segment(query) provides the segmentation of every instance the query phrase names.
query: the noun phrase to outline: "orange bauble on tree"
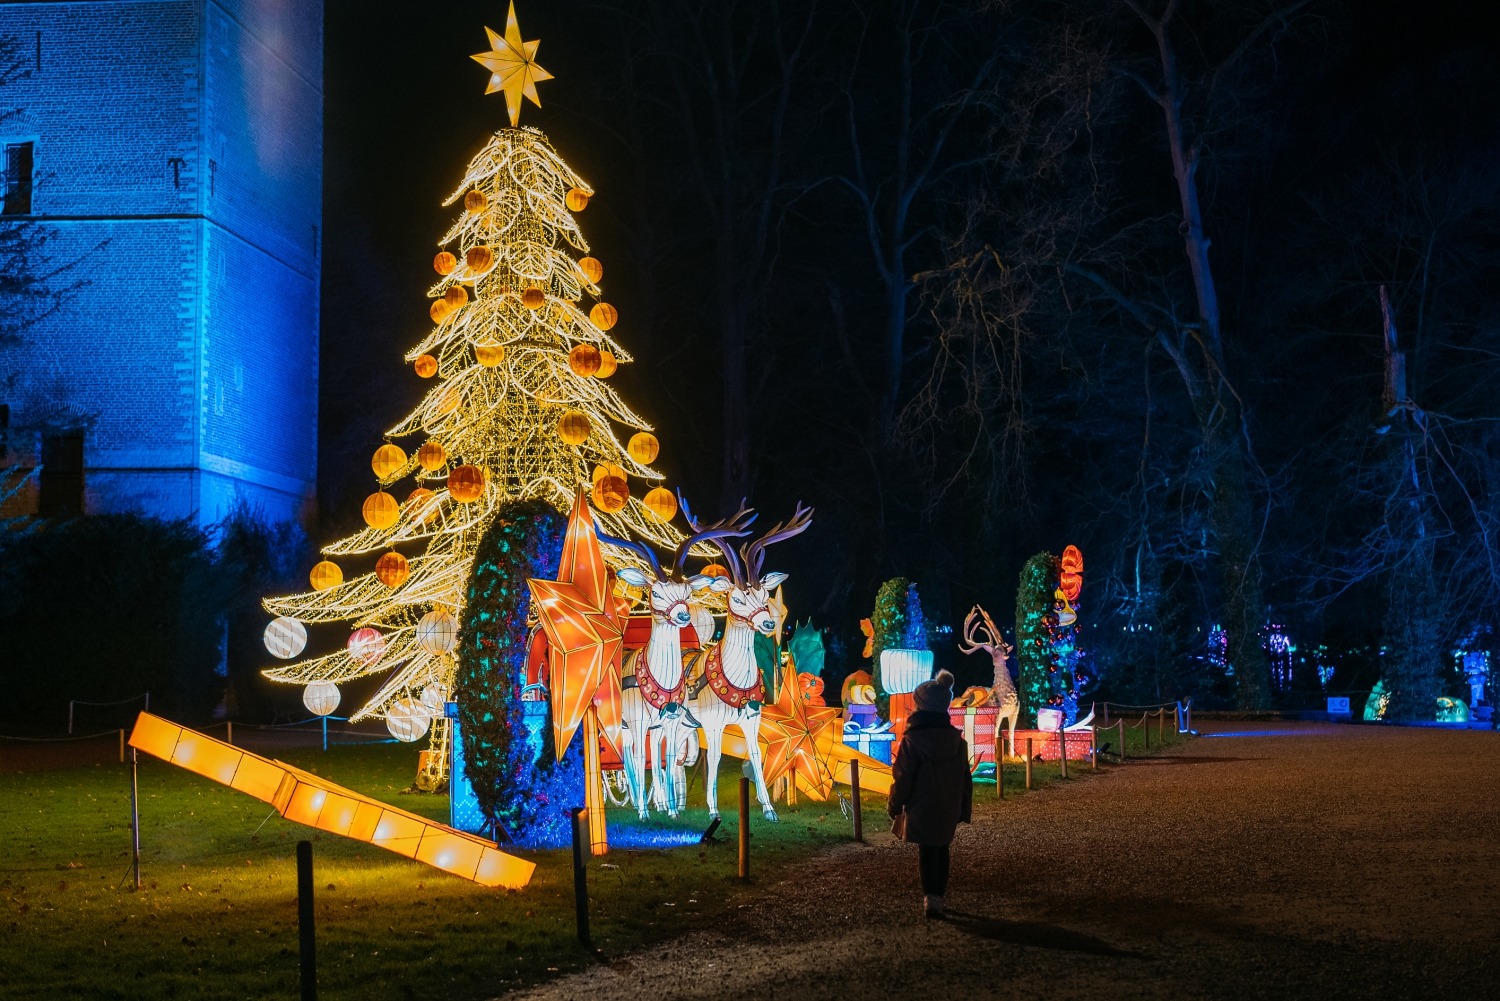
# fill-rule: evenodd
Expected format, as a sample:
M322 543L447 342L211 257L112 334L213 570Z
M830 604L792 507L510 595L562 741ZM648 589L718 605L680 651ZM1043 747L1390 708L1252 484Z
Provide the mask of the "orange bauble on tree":
M315 591L323 591L342 584L344 579L341 569L337 564L326 560L318 563L313 567L309 575L310 583Z
M629 483L622 477L607 475L598 479L593 485L591 497L595 508L606 513L617 513L625 508L629 498Z
M383 480L395 473L403 467L408 459L402 448L388 442L377 449L372 458L372 469L376 476Z
M465 464L455 467L448 476L448 487L450 495L455 500L462 503L469 503L475 501L483 494L485 483L484 473L479 467Z
M601 353L601 360L599 369L594 373L595 377L602 379L610 377L617 371L618 363L613 353L604 349Z
M590 483L597 484L603 477L612 476L622 479L627 479L627 474L623 467L613 463L602 463L594 467Z
M362 516L369 527L379 530L384 530L394 525L399 517L399 505L393 496L383 491L378 491L367 497L362 507Z
M581 189L575 187L569 189L565 197L565 202L569 210L575 212L583 211L588 205L590 198L589 194Z
M659 519L664 522L669 521L674 517L677 511L677 502L672 492L662 487L656 487L648 492L642 499L643 504Z
M573 373L581 377L588 377L594 375L599 369L601 362L601 354L598 348L589 344L579 344L571 349L569 356L569 366Z
M588 417L582 411L570 409L564 412L558 419L557 428L559 436L563 441L570 445L580 445L588 439L590 432L590 423Z
M376 563L376 576L386 587L395 588L401 586L410 576L410 572L408 560L398 552L391 551L382 555Z
M428 353L418 356L414 363L414 367L417 375L422 378L430 378L436 374L438 370L438 363L436 358Z
M433 262L434 269L438 274L446 276L454 271L457 265L457 259L451 252L443 251L436 255Z
M582 258L578 261L579 269L590 282L597 284L602 278L603 271L602 264L599 260L590 256Z
M505 348L501 345L476 345L474 349L476 360L481 366L489 368L498 366L504 360Z
M417 452L417 460L424 470L431 472L439 470L446 464L447 458L445 449L439 442L430 440L422 445Z
M546 303L546 294L542 289L533 287L524 289L521 294L521 299L522 303L526 308L534 310L540 309Z
M590 311L589 316L594 325L604 332L613 328L618 320L618 310L609 303L599 302Z
M643 465L647 465L654 461L659 453L659 440L652 434L648 432L639 432L632 436L627 445L628 452L635 461Z
M494 266L495 258L493 250L487 246L479 245L470 248L465 254L465 263L470 272L481 273L487 272Z

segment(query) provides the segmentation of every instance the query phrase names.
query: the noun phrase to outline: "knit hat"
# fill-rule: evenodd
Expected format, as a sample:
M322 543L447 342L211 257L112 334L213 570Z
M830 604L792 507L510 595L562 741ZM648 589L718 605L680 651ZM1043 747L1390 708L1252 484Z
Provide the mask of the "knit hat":
M954 679L948 670L940 670L934 678L918 685L914 692L914 699L917 710L945 712L953 699L952 691Z

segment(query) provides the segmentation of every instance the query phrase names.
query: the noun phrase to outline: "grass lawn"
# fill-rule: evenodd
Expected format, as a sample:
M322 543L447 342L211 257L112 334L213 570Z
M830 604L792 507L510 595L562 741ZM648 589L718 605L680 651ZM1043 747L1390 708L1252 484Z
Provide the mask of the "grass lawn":
M483 998L598 960L575 942L570 851L529 852L539 867L530 886L520 892L486 889L378 849L283 821L268 805L143 755L140 764L143 889L129 888L129 767L112 760L105 763L17 771L0 764L0 997L174 998L296 997L299 977L294 844L305 837L314 842L319 989L323 998ZM719 844L616 851L589 863L593 941L606 958L705 924L736 907L796 861L851 838L851 824L837 802L778 805L779 825L752 816L752 880L748 886L736 879L736 762L727 758L721 769ZM446 821L446 797L399 795L412 778L415 754L408 745L376 745L278 753L277 757L414 812ZM690 810L671 826L699 832L709 823L700 788L693 789ZM887 830L882 797L865 797L866 835ZM1024 768L1006 767L1006 797L1023 796ZM980 809L1001 809L991 783L975 788ZM610 811L611 829L634 823L633 813ZM1033 783L1056 780L1056 766L1040 765Z

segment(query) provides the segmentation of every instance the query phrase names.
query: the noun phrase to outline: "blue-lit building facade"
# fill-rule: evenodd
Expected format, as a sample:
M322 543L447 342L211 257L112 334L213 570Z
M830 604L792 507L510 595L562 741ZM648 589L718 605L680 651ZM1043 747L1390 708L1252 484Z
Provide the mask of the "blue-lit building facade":
M52 266L73 263L66 279L86 283L6 356L6 462L13 470L42 462L42 474L22 502L66 513L71 494L86 513L133 511L212 524L241 497L270 519L304 519L312 512L316 462L321 198L323 4L318 0L96 0L89 2L0 2L0 34L11 38L26 74L0 88L0 107L15 112L0 125L5 157L5 222L32 222L51 236L46 252Z

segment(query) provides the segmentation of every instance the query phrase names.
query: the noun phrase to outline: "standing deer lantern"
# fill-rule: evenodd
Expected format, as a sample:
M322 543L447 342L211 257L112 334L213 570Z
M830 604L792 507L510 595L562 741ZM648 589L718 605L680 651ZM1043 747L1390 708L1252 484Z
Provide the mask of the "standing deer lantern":
M731 724L737 726L743 735L760 805L767 821L778 821L767 790L758 738L764 690L754 655L754 634L773 635L779 625L772 610L771 592L788 577L784 572L762 573L765 548L800 534L810 525L812 510L798 505L792 517L746 545L737 547L726 541L733 533L718 535L712 541L722 551L732 584L728 596L726 625L720 642L692 658L691 708L703 732L707 752L705 788L711 818L719 817L716 782L725 731ZM701 531L684 500L682 509L692 530ZM737 516L732 521L742 527L749 524Z
M686 741L696 752L696 741L689 732L680 631L692 625L691 598L706 589L726 591L731 587L729 580L699 575L684 577L683 568L692 546L708 541L747 535L751 513L743 509L733 518L702 527L693 525L694 533L678 544L670 570L664 570L650 547L638 542L600 535L600 541L640 555L650 572L632 566L620 569L617 576L629 584L646 590L652 617L651 633L646 646L627 655L622 671L620 752L629 792L641 819L648 817L648 801L674 818L683 805L682 773L676 763L679 747ZM649 748L652 783L648 798L645 781Z
M1008 754L1015 757L1015 738L1014 733L1019 715L1019 698L1008 668L1008 656L1013 648L1006 643L986 611L976 604L966 618L964 625L964 638L959 650L965 653L985 652L990 656L993 668L993 677L991 703L999 707L995 729L998 736L1003 721L1009 720Z

